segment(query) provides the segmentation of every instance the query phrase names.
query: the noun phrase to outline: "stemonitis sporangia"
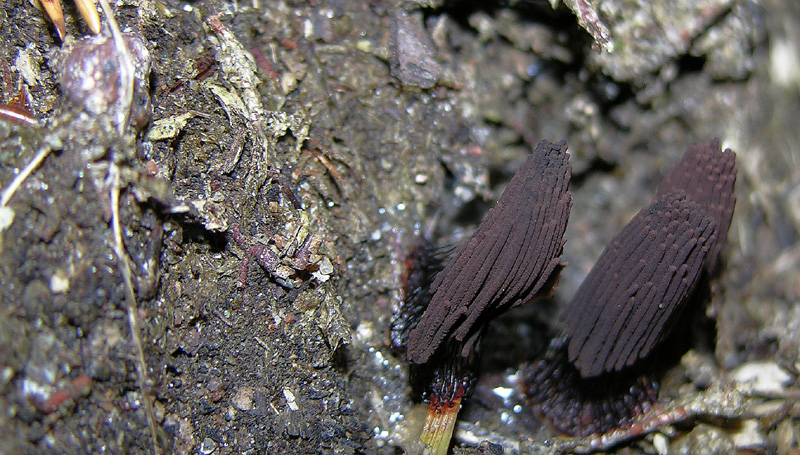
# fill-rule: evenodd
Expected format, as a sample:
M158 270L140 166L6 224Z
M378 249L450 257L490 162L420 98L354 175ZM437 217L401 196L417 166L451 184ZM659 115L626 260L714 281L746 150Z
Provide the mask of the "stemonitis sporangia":
M565 143L552 144L543 140L510 181L502 195L475 232L436 275L426 290L424 281L413 270L409 280L418 289L410 292L406 304L408 311L422 315L398 318L402 329L394 331L393 341L406 349L413 383L428 406L427 416L420 439L429 453L446 453L462 397L471 394L475 381L475 370L478 346L489 321L506 310L550 293L554 288L562 264L559 258L564 244L563 237L572 203L571 194L568 188L571 172Z
M692 146L660 184L655 202L638 213L608 245L564 313L564 334L554 340L542 359L527 370L527 397L561 433L582 436L602 433L630 425L656 402L658 391L649 362L675 324L676 317L716 272L735 204L734 186L736 177L735 154L729 150L723 152L717 140ZM406 291L406 303L393 324L392 340L395 347L406 348L414 389L429 406L421 438L426 453L445 453L462 398L470 393L475 383L477 349L488 322L508 309L554 291L562 264L559 259L564 244L563 235L571 206L566 145L542 142L509 184L499 201L472 237L442 268L429 243L425 243L413 253Z
M531 368L527 382L529 398L560 432L577 436L604 433L619 427L629 426L655 403L658 393L657 383L653 379L652 358L676 324L676 320L687 305L716 271L735 205L734 185L736 177L735 154L729 150L723 152L717 139L689 147L681 160L669 173L659 187L655 202L638 213L607 246L564 312L564 335L554 340L543 359Z

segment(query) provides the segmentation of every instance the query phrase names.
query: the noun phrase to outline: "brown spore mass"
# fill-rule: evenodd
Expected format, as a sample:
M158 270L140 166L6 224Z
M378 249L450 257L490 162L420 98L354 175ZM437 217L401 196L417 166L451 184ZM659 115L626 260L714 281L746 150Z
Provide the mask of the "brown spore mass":
M599 377L585 378L578 371L567 359L565 337L553 339L544 357L531 366L527 373L526 386L526 396L537 404L539 411L546 415L552 425L560 432L571 436L584 437L593 434L601 434L616 428L627 427L635 422L636 417L650 410L658 395L658 384L650 379L649 375L637 370L606 374Z
M656 401L658 386L653 380L656 365L652 353L669 334L683 308L700 294L698 287L706 287L719 265L719 258L731 221L736 199L734 189L736 175L735 154L729 150L722 151L718 139L690 146L679 163L672 168L659 187L655 202L638 213L609 244L584 280L564 314L564 337L556 338L540 361L530 367L527 382L527 396L558 430L573 435L603 434L614 429L629 426Z
M543 140L511 180L497 203L465 245L435 278L430 288L431 300L419 321L409 334L407 357L411 364L425 364L444 343L456 342L461 348L461 355L467 357L473 349L486 322L510 308L549 292L562 265L559 258L565 242L563 237L572 203L571 194L568 188L571 172L564 142L555 144Z
M728 149L723 152L718 139L716 138L707 143L696 144L689 147L680 161L671 169L658 188L657 198L677 190L683 190L688 197L702 206L705 213L718 223L717 237L706 261L706 270L712 274L718 265L720 251L725 243L737 199L734 190L737 173L735 161L735 153Z
M568 357L584 378L624 369L650 353L694 287L703 270L703 264L717 236L717 223L681 191L676 191L663 196L650 206L641 210L608 245L580 287L566 312L565 331L569 338Z

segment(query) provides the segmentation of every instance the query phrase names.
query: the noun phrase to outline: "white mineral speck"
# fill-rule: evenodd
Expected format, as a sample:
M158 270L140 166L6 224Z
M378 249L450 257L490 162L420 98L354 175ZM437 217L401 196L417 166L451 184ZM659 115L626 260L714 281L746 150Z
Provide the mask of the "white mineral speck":
M51 277L50 284L50 290L55 294L65 293L69 290L70 284L69 279L65 276L63 272L59 270Z
M364 343L369 343L372 339L374 335L374 331L371 322L362 322L357 326L356 331L358 339Z
M492 390L493 393L499 397L503 398L504 400L509 399L513 392L513 389L506 387L497 387Z
M733 379L737 382L751 385L754 393L765 394L769 395L781 393L786 385L792 380L791 376L778 365L773 362L751 362L745 364L733 371Z

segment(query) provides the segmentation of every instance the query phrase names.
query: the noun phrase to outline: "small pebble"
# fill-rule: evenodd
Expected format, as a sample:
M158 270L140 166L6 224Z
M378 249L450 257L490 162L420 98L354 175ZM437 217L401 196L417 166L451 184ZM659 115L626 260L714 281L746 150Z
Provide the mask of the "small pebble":
M199 450L200 454L206 455L210 455L215 451L217 446L215 442L210 438L206 437L203 441L201 445Z
M249 387L243 387L237 391L232 400L232 404L237 410L242 411L249 411L253 409L253 389Z

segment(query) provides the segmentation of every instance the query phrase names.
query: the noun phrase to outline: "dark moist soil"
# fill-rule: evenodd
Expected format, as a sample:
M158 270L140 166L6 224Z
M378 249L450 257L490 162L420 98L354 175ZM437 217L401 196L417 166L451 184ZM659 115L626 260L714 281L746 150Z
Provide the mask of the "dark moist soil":
M739 419L680 425L618 447L620 453L653 453L665 447L677 453L729 453L734 450L785 454L798 453L799 420L797 370L800 359L800 152L798 59L800 11L795 0L679 2L664 6L604 0L600 15L615 37L613 54L599 54L569 8L540 1L478 3L402 2L119 2L115 8L120 28L144 40L151 66L138 64L131 120L115 120L128 104L120 95L118 54L104 55L98 82L68 95L65 84L89 77L63 62L89 32L72 1L64 5L69 38L62 44L41 11L25 0L7 0L0 12L0 77L4 110L27 96L36 127L0 116L0 181L3 191L40 150L50 153L1 210L0 259L0 454L55 453L403 453L411 403L405 361L388 347L392 311L400 304L409 253L422 236L431 235L440 245L454 244L469 235L539 139L566 140L571 153L573 205L559 290L554 298L517 309L492 324L483 349L483 368L476 392L462 410L454 454L542 451L538 443L555 435L522 401L512 378L558 331L558 315L605 245L639 208L649 203L661 178L688 145L716 137L738 153L738 200L722 270L683 347L664 364L663 402L730 381L738 368L758 361L787 375L771 395L776 411L739 413ZM113 228L116 206L132 280L127 286ZM90 95L102 100L102 110L89 107ZM119 204L112 197L118 173Z

